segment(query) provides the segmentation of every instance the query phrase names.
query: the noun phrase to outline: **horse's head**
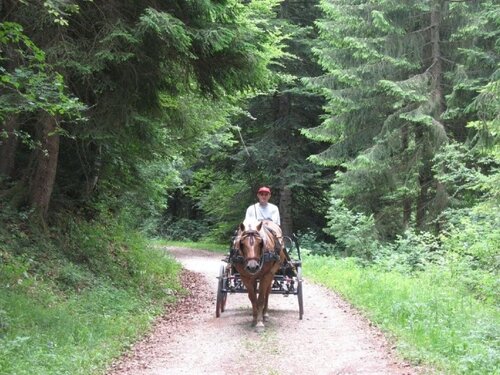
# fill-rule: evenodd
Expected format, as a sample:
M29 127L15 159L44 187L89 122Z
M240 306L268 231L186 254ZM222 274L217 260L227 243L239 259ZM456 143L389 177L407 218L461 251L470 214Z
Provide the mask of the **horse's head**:
M256 273L261 269L264 244L264 240L261 232L262 222L245 222L240 224L239 231L239 250L244 259L244 264L245 270L252 274Z

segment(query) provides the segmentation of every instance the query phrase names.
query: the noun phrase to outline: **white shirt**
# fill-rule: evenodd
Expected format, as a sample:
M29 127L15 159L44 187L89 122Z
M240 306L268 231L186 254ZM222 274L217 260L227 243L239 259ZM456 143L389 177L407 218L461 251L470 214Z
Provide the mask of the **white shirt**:
M267 203L265 206L260 204L261 203L257 203L252 205L247 209L246 213L245 220L250 219L255 219L260 221L265 220L270 220L280 226L280 217L279 210L277 206L271 203Z

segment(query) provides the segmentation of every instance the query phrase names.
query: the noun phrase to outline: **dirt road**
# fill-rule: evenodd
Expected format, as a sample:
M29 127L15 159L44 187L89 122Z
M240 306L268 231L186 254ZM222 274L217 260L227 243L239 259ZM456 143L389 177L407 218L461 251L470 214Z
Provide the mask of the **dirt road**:
M304 280L304 319L299 321L297 297L293 296L271 295L269 305L270 320L264 333L257 333L251 325L251 306L246 294L229 294L225 311L219 319L215 317L215 295L217 287L217 279L222 255L203 251L178 248L168 248L169 252L179 260L187 271L183 275L183 281L192 293L157 322L152 333L137 345L108 371L108 375L210 374L218 375L235 374L267 375L298 374L304 375L397 374L419 374L418 370L395 358L383 336L346 303L337 296L325 289Z

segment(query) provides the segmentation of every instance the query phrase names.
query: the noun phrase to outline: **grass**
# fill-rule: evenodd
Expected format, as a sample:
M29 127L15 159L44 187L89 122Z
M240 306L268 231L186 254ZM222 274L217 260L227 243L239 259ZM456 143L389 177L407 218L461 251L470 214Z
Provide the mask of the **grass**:
M327 257L309 256L304 261L304 272L307 277L336 291L358 308L373 322L377 324L394 339L401 354L416 363L430 364L444 374L499 374L500 364L499 360L500 318L497 306L477 300L449 273L441 267L430 267L425 271L412 276L399 273L382 271L374 267L361 267L352 259L336 259Z
M4 324L8 324L0 341L0 374L85 374L98 373L106 367L112 358L116 357L130 344L146 331L155 315L160 311L158 306L144 309L144 305L150 305L149 301L143 301L132 293L111 287L101 287L63 298L55 296L48 290L43 293L36 292L35 300L28 295L20 295L18 291L0 290L0 297L3 306L2 315Z
M182 292L178 277L180 265L162 251L149 246L146 240L138 234L110 224L105 225L80 223L71 228L68 235L58 234L36 240L15 228L9 231L0 229L0 306L0 374L30 375L81 374L103 374L114 358L118 357L133 343L150 329L152 322L164 309L164 305L175 300L176 291Z

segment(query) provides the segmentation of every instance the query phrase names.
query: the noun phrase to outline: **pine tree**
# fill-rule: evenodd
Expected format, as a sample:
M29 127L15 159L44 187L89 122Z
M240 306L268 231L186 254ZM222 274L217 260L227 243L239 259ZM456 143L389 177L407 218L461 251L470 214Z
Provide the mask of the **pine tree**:
M328 73L310 81L311 86L324 94L328 101L326 108L329 115L320 127L307 131L310 138L330 141L333 145L322 154L313 157L317 162L327 164L344 164L348 172L339 175L333 187L334 196L343 198L352 210L374 215L379 232L383 238L391 238L409 226L426 229L440 223L436 220L448 203L445 188L436 179L433 170L433 158L450 137L459 133L464 123L449 120L447 101L456 67L460 60L460 49L466 41L456 37L455 32L466 25L472 14L476 14L480 6L473 2L455 4L440 0L403 2L388 1L372 2L331 1L325 0L320 3L325 16L317 23L320 30L316 51L320 63Z

